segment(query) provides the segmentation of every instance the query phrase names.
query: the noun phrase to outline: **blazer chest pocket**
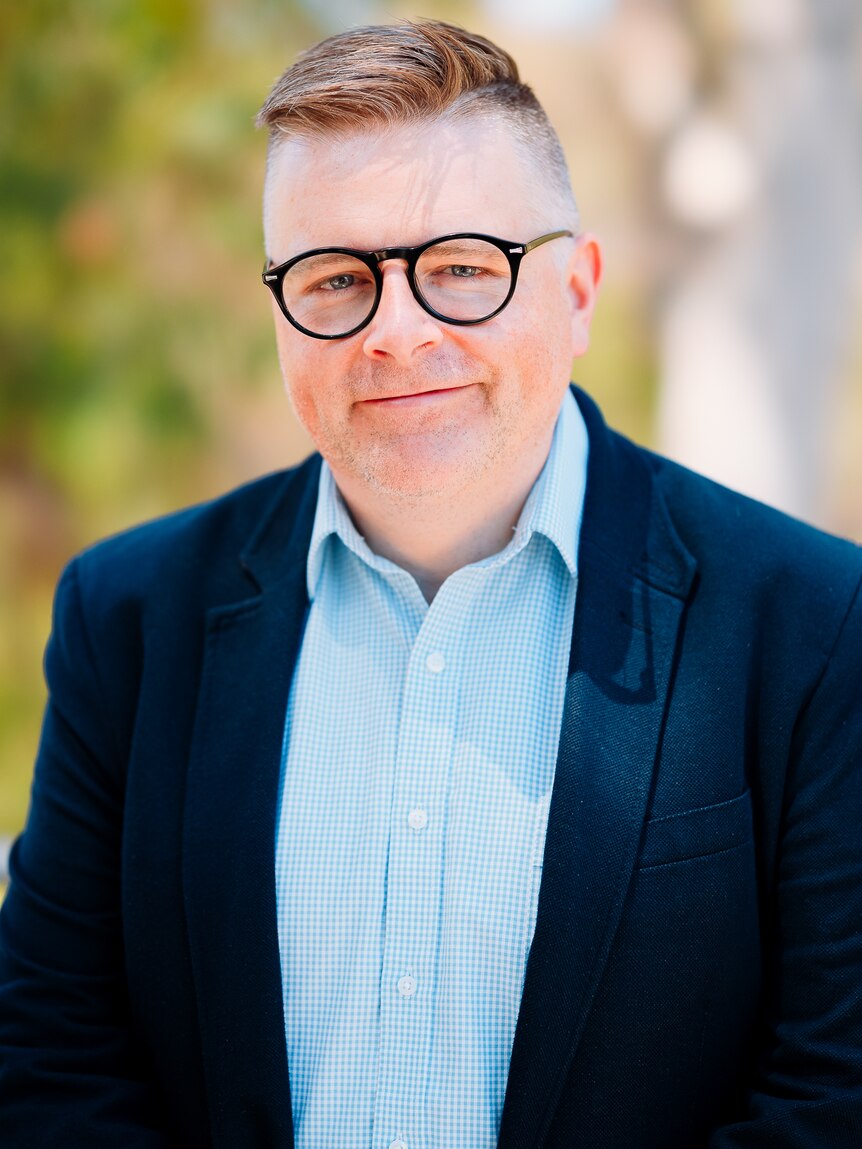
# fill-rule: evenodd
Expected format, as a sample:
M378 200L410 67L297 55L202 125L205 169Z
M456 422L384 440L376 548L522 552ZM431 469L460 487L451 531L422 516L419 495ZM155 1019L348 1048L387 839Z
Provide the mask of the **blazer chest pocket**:
M703 858L737 848L753 838L753 822L750 790L746 790L737 797L723 802L649 820L637 868L642 870L697 858Z

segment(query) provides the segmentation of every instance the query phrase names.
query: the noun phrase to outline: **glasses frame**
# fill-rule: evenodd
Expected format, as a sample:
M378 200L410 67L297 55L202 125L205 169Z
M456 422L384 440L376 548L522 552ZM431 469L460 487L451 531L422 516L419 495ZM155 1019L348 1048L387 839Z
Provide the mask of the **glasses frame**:
M344 339L356 334L371 322L380 304L383 287L383 277L379 264L390 259L406 260L407 266L407 277L413 296L422 309L435 318L445 323L460 326L469 326L486 322L498 315L508 304L514 295L521 261L530 251L557 238L575 236L571 230L565 229L550 232L526 243L510 241L480 233L460 232L443 235L416 246L393 247L374 251L363 251L342 247L323 247L304 252L277 266L267 259L262 274L262 282L272 293L281 312L292 326L307 336L323 340ZM506 257L510 266L511 281L507 295L495 310L480 319L456 319L445 316L432 307L422 295L416 283L415 270L419 259L424 252L438 243L457 239L474 239L484 241L498 248ZM363 321L344 333L328 335L312 331L302 325L290 314L284 302L282 288L284 277L291 268L305 258L324 254L342 254L355 258L369 268L375 280L376 292L372 307Z

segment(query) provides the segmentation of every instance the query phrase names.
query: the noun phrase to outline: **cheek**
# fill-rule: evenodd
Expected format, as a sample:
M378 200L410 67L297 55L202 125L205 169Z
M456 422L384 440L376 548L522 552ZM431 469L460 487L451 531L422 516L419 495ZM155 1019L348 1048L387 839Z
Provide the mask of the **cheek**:
M277 349L285 390L296 418L316 443L331 437L343 428L347 414L347 393L344 383L344 365L336 362L331 348L292 331L285 331L283 326L277 329Z
M523 316L518 316L518 336L514 343L513 360L528 389L527 401L536 401L543 392L555 391L568 383L574 356L570 317L564 306L558 302L549 300L545 306L524 310Z
M307 431L311 431L311 424L315 422L314 413L313 392L308 371L302 357L290 332L285 332L280 325L276 331L277 352L285 390L295 414Z

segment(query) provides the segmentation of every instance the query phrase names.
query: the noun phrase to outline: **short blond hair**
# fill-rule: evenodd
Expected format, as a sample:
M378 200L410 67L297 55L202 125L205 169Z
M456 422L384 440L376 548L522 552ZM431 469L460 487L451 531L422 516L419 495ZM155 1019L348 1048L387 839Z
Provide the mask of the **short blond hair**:
M295 136L316 139L378 131L443 119L459 119L486 114L504 122L530 160L535 162L550 181L550 191L577 228L577 212L565 157L557 134L532 89L521 81L516 63L508 53L484 37L443 21L420 20L354 29L329 37L301 54L277 80L257 116L256 124L269 130L269 161L282 141Z

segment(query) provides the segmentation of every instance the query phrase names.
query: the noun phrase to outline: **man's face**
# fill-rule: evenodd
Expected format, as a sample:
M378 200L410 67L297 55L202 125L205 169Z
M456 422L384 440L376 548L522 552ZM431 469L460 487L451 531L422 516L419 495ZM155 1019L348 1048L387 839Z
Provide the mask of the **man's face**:
M329 341L313 339L294 329L274 306L278 351L287 390L297 415L330 466L348 502L412 501L511 484L513 475L537 471L545 457L574 356L585 352L599 272L599 253L594 241L563 238L539 247L523 258L514 298L499 316L475 326L450 326L422 310L411 293L403 260L383 262L383 297L369 325L350 337ZM274 158L267 189L267 254L276 264L316 247L340 246L366 250L412 245L452 232L479 232L522 243L567 225L545 202L539 204L523 157L498 121L485 118L450 124L431 124L342 140L286 141Z

